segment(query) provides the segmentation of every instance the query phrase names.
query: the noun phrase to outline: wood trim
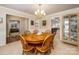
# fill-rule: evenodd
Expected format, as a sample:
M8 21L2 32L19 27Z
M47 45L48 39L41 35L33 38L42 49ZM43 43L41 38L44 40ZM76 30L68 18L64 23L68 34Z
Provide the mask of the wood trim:
M79 47L79 15L78 13L77 20L77 44Z

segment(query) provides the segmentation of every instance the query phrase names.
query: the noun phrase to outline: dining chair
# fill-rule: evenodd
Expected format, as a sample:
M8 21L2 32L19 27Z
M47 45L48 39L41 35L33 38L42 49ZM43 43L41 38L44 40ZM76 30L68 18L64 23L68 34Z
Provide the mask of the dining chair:
M50 49L50 43L52 40L53 34L51 34L47 36L44 40L42 44L42 46L36 47L35 53L37 54L37 52L43 53L44 54L49 53Z
M33 30L33 34L37 34L39 31L37 30Z
M56 33L57 32L53 32L53 35L52 40L50 45L54 50L54 41L53 43Z
M21 44L22 42L22 47L23 49L22 54L26 53L27 54L32 51L34 47L29 45L28 44L22 35L18 35L20 36Z
M28 30L27 30L23 33L26 35L28 35L32 33Z
M48 29L44 31L46 32L44 33L50 33L52 32Z

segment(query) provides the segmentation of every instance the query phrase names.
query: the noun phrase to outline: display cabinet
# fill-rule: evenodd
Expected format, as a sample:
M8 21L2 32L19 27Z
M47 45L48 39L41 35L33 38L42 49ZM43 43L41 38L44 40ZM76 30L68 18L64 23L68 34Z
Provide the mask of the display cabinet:
M65 16L64 19L64 38L66 41L69 37L69 20L68 16Z
M64 16L63 17L63 25L62 23L63 27L63 41L71 44L77 45L78 35L79 37L78 32L78 14L72 14Z

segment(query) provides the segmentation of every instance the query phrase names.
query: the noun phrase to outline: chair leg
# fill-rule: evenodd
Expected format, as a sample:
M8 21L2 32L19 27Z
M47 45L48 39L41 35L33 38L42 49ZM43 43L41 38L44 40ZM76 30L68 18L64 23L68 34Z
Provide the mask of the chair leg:
M52 45L53 50L54 48L53 43Z
M48 51L43 54L45 55L49 55L51 53L51 49L48 50Z
M54 50L54 48L53 43L52 41L51 46Z
M49 54L48 50L47 52L44 52L41 54L45 55L49 55Z
M37 49L35 49L35 54L37 54Z
M22 55L24 55L24 51L22 51Z
M41 52L42 55L45 55L46 53Z
M46 52L45 51L44 55L48 55L50 53Z
M52 44L51 48L54 49L54 46Z
M51 52L51 48L48 49L48 54L52 53Z
M22 55L27 54L29 53L24 51L23 50Z

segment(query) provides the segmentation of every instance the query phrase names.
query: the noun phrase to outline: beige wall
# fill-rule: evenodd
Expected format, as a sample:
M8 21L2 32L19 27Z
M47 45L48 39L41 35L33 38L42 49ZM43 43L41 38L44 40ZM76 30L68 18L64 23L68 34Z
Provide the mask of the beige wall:
M22 12L12 9L0 6L0 17L4 18L3 19L3 23L0 23L0 46L2 46L6 45L6 14L18 16L28 18L30 19L28 20L33 19L33 15L31 15L27 13ZM26 21L26 23L27 23L27 22Z
M39 30L39 32L43 32L48 29L51 29L47 27L49 27L49 22L51 22L47 19L46 18L42 19L33 19L31 20L35 20L33 21L38 23L38 27L35 27L35 23L34 26L31 26L30 21L29 24L30 28L29 29L31 32L35 29ZM45 20L46 20L46 26L42 26L42 21Z

